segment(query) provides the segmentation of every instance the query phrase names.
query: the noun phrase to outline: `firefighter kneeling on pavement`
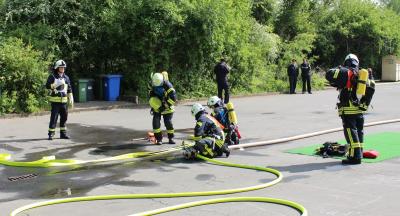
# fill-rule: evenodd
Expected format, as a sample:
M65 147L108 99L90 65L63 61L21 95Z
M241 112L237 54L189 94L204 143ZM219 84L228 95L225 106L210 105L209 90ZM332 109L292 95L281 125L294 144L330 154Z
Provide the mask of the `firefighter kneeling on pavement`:
M222 126L226 136L225 143L228 145L234 145L239 144L239 140L241 137L238 129L236 112L234 111L234 107L232 102L227 103L225 107L224 102L217 96L213 96L208 99L207 105L212 111L211 116L215 118Z
M336 68L330 69L326 74L326 78L329 82L331 86L337 87L340 92L338 98L337 108L343 124L344 133L346 140L349 145L347 155L347 159L342 160L342 164L360 164L363 156L364 124L364 118L363 114L367 109L370 103L375 90L374 87L375 85L371 75L369 80L368 77L368 71L364 69L359 70L359 61L357 56L353 54L350 54L345 57L344 65Z
M212 116L208 115L204 108L201 104L196 103L192 106L191 113L195 117L196 121L196 125L194 129L194 138L193 138L195 142L194 149L200 154L207 157L212 158L218 156L222 156L224 152L227 158L229 157L230 151L228 147L226 146L224 141L225 139L224 134L222 130L218 125L218 123Z
M151 113L153 117L152 123L154 135L156 140L156 144L161 145L163 136L161 129L161 116L163 117L165 126L167 128L168 140L169 138L168 144L175 144L174 137L174 128L172 123L172 119L174 111L174 106L176 102L176 94L175 90L172 85L168 80L168 75L166 71L161 73L156 73L152 75L152 88L150 92L150 98L149 103L151 107Z
M71 138L67 134L66 123L68 116L68 105L73 106L73 98L71 84L69 77L65 73L66 67L66 63L62 60L57 60L54 65L52 74L48 78L46 84L46 88L50 91L49 96L49 100L51 103L51 113L49 126L48 133L48 139L52 140L55 134L55 129L57 124L58 116L60 114L60 139L67 139Z

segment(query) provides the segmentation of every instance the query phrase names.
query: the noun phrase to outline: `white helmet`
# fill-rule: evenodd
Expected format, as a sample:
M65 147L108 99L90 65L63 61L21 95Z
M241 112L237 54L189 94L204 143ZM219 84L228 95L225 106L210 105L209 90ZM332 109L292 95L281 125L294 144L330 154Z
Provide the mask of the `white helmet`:
M152 85L155 86L161 86L163 84L164 80L164 76L160 73L155 73L154 75L153 73L152 80Z
M221 99L217 96L213 96L209 98L207 104L208 107L212 107L218 104L219 102L220 104Z
M349 66L353 65L358 66L359 64L359 60L357 56L353 54L349 54L345 57L344 64L345 66Z
M191 109L191 112L193 116L195 116L200 112L205 110L203 106L201 104L197 103L193 104L193 105Z
M56 61L54 65L54 69L56 69L60 67L62 67L66 68L66 64L64 60L60 60Z

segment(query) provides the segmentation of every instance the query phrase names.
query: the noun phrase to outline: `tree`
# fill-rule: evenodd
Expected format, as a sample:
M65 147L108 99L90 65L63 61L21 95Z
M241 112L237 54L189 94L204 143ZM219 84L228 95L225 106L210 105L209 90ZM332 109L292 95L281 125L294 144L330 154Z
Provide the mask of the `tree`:
M375 3L360 0L348 1L340 0L335 8L327 11L320 18L318 33L318 37L316 43L315 53L320 56L320 63L329 66L341 64L345 55L349 53L355 53L360 59L362 67L373 67L376 71L380 71L380 61L382 56L389 54L399 54L400 31L399 16L390 10L378 7Z
M277 9L277 1L273 0L253 0L252 11L252 16L261 24L265 25L269 25L273 24Z

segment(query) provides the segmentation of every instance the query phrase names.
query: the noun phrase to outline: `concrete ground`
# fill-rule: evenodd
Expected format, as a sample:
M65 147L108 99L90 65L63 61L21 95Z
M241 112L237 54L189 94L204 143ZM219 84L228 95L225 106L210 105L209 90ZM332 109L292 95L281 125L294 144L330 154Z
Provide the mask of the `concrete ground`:
M311 215L360 216L374 215L399 216L400 176L398 170L400 158L377 163L352 166L342 166L339 160L283 153L287 149L343 139L343 134L338 132L286 143L232 151L230 158L220 158L225 161L269 167L280 170L284 176L283 181L274 186L260 190L226 196L262 196L285 199L297 202L305 206ZM134 193L159 193L214 190L243 187L264 183L275 179L272 174L242 169L223 167L201 162L188 162L179 157L164 160L144 161L114 165L102 165L77 168L24 168L0 166L0 215L7 215L14 209L30 203L57 198L94 195ZM133 108L71 113L68 122L68 127L72 140L46 141L49 115L24 118L0 119L0 153L11 153L14 160L25 161L35 160L48 155L55 155L59 158L93 159L140 151L151 151L173 147L173 145L156 146L140 140L132 141L132 139L144 137L147 131L151 131L151 118L148 108L137 107ZM261 96L233 99L238 114L240 129L243 136L242 143L280 138L333 128L341 127L341 122L336 113L335 106L337 93L334 89L306 94ZM21 214L33 216L59 215L94 215L98 216L113 215L127 216L134 213L192 201L220 197L221 196L163 199L131 200L119 200L71 203L34 209ZM285 206L260 203L230 203L226 204L209 205L163 214L172 215L300 215L297 211ZM378 85L373 102L373 108L366 116L366 122L399 118L400 84ZM190 102L177 107L174 120L178 139L183 139L190 134L195 123L190 113ZM365 133L369 134L390 131L400 131L400 123L396 123L365 128ZM15 177L34 173L37 177L11 182L8 177Z

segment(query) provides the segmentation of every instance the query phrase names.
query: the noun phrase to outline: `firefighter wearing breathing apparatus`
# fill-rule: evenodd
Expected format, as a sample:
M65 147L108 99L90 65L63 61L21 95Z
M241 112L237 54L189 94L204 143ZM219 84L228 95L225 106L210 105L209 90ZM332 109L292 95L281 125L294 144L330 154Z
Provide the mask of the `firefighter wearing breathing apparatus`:
M151 113L153 117L152 123L154 135L156 139L156 144L161 145L162 141L161 120L161 116L163 117L165 126L167 128L168 140L169 138L168 144L175 144L174 137L174 128L172 123L172 119L174 111L174 106L176 102L176 94L175 90L172 85L169 81L167 72L166 72L152 74L152 87L149 94L150 98L149 103L151 107Z
M350 54L346 56L343 66L331 69L326 74L326 79L329 81L330 85L336 87L339 91L338 101L337 105L339 116L341 117L343 125L345 138L349 146L347 154L347 159L342 160L342 164L360 164L363 156L363 143L364 133L363 129L364 125L364 118L363 114L367 109L371 101L374 90L374 81L368 79L368 71L364 69L359 69L359 61L357 56L353 54Z
M48 139L52 140L55 134L55 130L57 123L58 115L60 115L60 139L67 139L71 138L67 134L66 123L68 116L68 105L73 106L74 101L72 93L71 83L69 77L65 74L66 64L64 60L57 60L54 65L52 74L48 78L46 83L46 87L49 91L49 100L51 103L51 113L48 134Z
M232 102L227 103L226 106L224 104L221 99L217 96L213 96L208 99L207 105L212 111L211 116L215 118L224 128L223 129L225 133L226 137L225 141L227 145L230 145L239 144L240 134L238 130L236 112L234 111L234 107Z
M209 115L207 113L204 108L201 104L196 103L192 106L191 111L192 115L196 118L196 125L194 129L194 138L195 143L194 148L197 152L204 156L211 158L217 156L221 156L224 152L227 158L231 152L224 142L225 138L224 134L218 123L216 119Z

